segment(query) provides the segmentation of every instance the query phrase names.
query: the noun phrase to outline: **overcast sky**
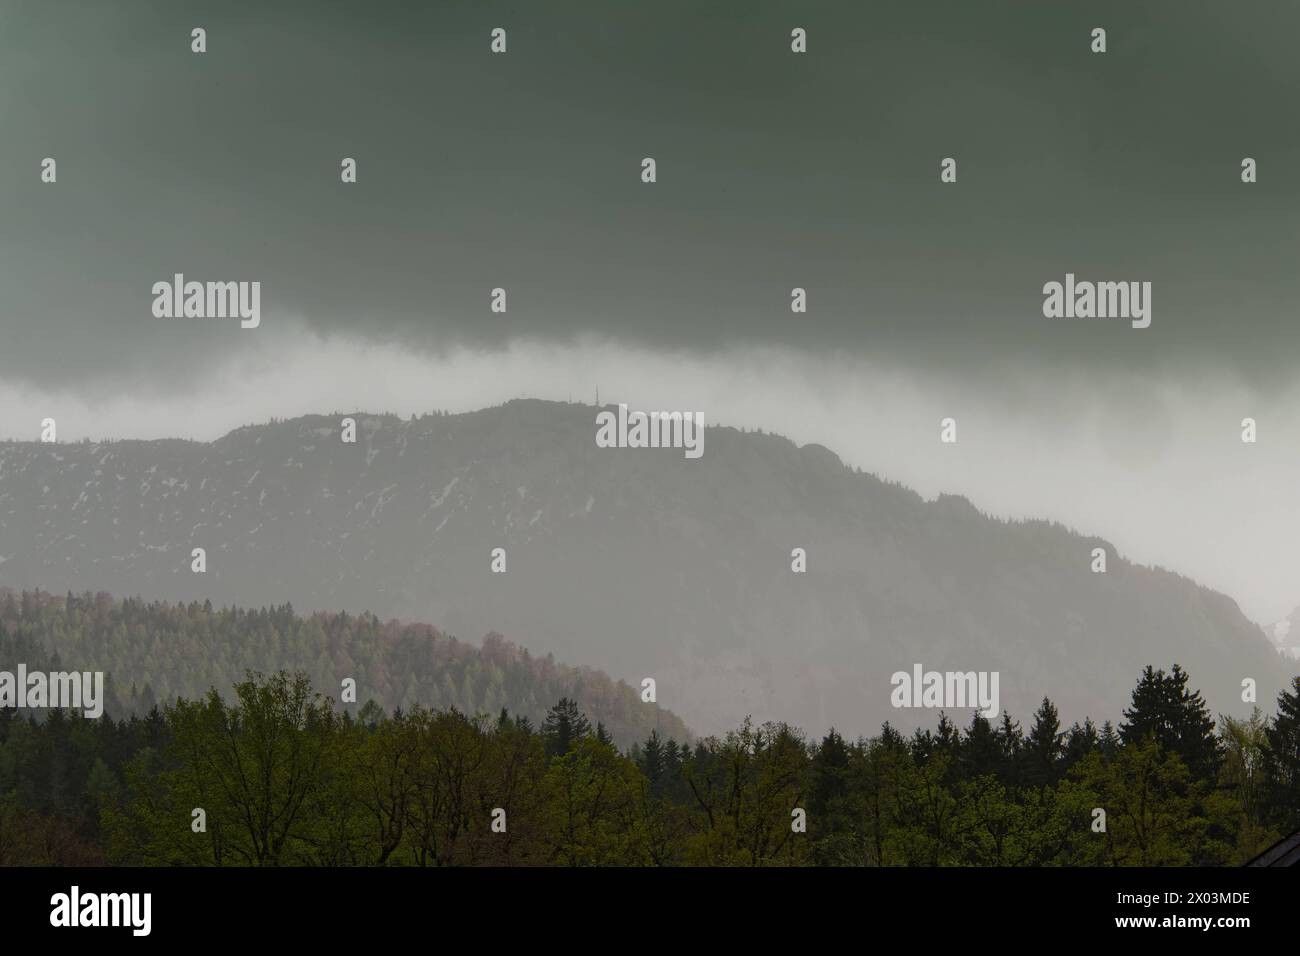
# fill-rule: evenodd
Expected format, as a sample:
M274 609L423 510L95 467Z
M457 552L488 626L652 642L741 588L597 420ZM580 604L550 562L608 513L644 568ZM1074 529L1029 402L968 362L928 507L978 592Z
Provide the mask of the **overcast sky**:
M344 4L5 2L0 15L0 438L34 439L46 414L59 418L60 437L215 436L245 422L334 409L469 409L519 396L619 400L704 411L706 420L759 427L826 444L849 462L930 493L960 492L991 513L1048 517L1109 538L1137 560L1160 563L1228 592L1258 621L1276 620L1300 602L1300 421L1299 123L1298 7L1292 2L744 2ZM1041 286L1069 271L1084 279L1152 282L1152 324L1043 318ZM191 279L261 281L263 323L152 317L150 287L179 271ZM938 418L958 418L958 446L938 445ZM507 288L509 313L488 312L489 289ZM791 287L808 289L809 314L790 314ZM1259 444L1240 443L1241 418L1259 419ZM1242 157L1258 159L1259 183L1240 183ZM508 30L508 53L489 53L489 30ZM339 182L342 157L358 159L358 183ZM808 29L808 54L789 52L794 26ZM208 53L190 53L192 27L208 29ZM939 161L957 159L958 183L939 183ZM1090 30L1106 27L1108 53L1090 53ZM658 183L639 182L644 156L658 161ZM58 183L39 181L45 156L58 160Z

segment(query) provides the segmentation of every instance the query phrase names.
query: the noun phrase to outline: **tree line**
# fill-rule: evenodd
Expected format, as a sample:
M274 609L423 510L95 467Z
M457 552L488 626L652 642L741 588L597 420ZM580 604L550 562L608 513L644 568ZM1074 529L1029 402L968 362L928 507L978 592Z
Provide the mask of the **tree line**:
M372 701L354 715L315 691L305 673L248 674L226 699L215 690L124 718L90 719L54 710L38 718L0 711L0 865L85 863L224 866L671 865L1029 866L1236 865L1300 825L1300 676L1278 699L1277 714L1215 720L1176 664L1169 672L1146 667L1118 726L1086 722L1063 728L1052 701L1044 699L1026 731L1006 713L996 724L977 714L962 728L941 714L936 727L905 736L886 723L875 737L849 740L832 730L816 741L787 724L746 722L723 736L690 741L662 738L657 731L623 750L569 698L562 698L538 723L503 709L494 715L418 707L388 713Z
M668 710L641 702L639 690L594 669L559 664L549 655L538 657L493 633L477 647L424 624L381 620L373 614L323 613L300 616L290 604L257 609L215 608L209 601L174 604L133 598L115 599L105 592L62 595L0 588L0 667L24 661L30 669L59 670L64 666L105 672L107 713L117 718L147 713L158 703L202 696L210 687L229 688L248 671L306 673L316 687L340 697L343 678L356 681L359 705L370 699L389 710L418 703L433 709L454 708L467 713L496 713L503 707L537 722L560 696L578 700L592 718L603 722L617 743L625 747L654 731L683 739L689 733L683 722Z

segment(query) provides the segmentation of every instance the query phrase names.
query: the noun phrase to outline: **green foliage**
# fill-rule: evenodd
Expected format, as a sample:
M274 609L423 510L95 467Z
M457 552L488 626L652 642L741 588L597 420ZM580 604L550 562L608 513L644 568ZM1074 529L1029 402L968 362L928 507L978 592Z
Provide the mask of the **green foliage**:
M1231 836L1235 845L1234 862L1244 863L1278 839L1279 833L1268 826L1266 816L1268 808L1266 786L1271 779L1266 767L1270 756L1269 723L1257 706L1249 718L1242 720L1221 714L1219 734L1222 754L1219 782L1224 791L1233 798L1238 819L1235 832Z
M1300 675L1293 680L1290 688L1279 695L1277 716L1266 732L1267 745L1263 754L1264 781L1262 785L1266 813L1269 820L1286 833L1300 827Z
M768 723L756 729L747 718L743 726L720 740L712 739L701 745L683 768L693 798L691 834L685 851L688 864L733 866L792 865L807 861L807 840L792 831L792 813L800 807L806 793L806 776L809 764L807 748L799 733L786 725Z
M1168 676L1164 671L1146 667L1132 697L1132 708L1124 712L1125 722L1120 728L1120 738L1126 744L1138 743L1150 736L1162 750L1177 753L1197 777L1211 776L1217 766L1218 753L1213 721L1200 692L1187 689L1188 676L1176 663Z
M745 722L736 731L687 744L651 725L640 741L620 751L600 720L564 689L550 710L493 707L494 716L453 706L341 707L317 692L309 673L246 673L224 697L214 689L195 697L168 695L166 706L94 720L56 710L24 717L0 710L0 865L419 866L544 865L589 866L883 866L1232 865L1247 860L1296 822L1300 776L1300 680L1279 698L1277 717L1220 718L1218 736L1186 674L1174 666L1171 675L1149 668L1142 674L1120 730L1086 721L1062 731L1056 707L1045 698L1025 734L1007 713L995 724L976 714L964 731L943 714L936 728L905 738L887 723L876 737L849 741L833 730L816 742L786 724ZM320 639L392 627L359 617L297 619L289 607L249 617L214 611L27 599L0 607L7 652L42 653L40 634L131 634L163 656L175 633L158 630L161 621L202 621L218 630L238 620L268 641L306 626ZM500 644L469 654L449 686L503 680L505 701L518 671L492 665ZM138 676L137 687L163 683L166 667Z

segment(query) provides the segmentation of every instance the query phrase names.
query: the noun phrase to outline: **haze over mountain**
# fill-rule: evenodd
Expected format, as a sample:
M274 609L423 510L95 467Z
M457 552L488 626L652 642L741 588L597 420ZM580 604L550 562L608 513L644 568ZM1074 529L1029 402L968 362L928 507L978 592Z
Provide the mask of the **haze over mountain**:
M0 443L0 585L262 606L291 601L298 611L343 609L424 621L466 640L496 631L534 653L600 669L635 686L646 676L657 680L658 701L703 734L734 725L746 715L790 721L811 731L873 732L886 718L903 727L933 723L934 712L890 707L890 674L913 669L998 671L1001 707L1023 720L1045 694L1057 701L1064 719L1118 719L1142 666L1181 663L1216 712L1242 713L1241 681L1253 677L1267 709L1290 667L1232 599L1172 573L1129 564L1103 541L1050 523L992 521L959 496L927 501L905 488L847 468L824 447L707 425L702 459L690 461L675 449L601 449L594 443L596 407L528 400L461 415L402 419L356 413L357 443L340 441L341 413L241 428L210 444L175 440L68 444ZM1107 573L1090 571L1092 548L1108 547ZM791 550L807 549L808 573L791 572ZM506 549L507 573L491 573L490 551ZM207 573L191 572L191 551L206 548Z
M572 667L548 657L537 657L497 635L487 635L479 646L449 638L428 625L385 622L366 614L327 613L299 616L288 605L256 609L115 599L107 594L16 593L0 588L0 670L14 673L20 663L30 672L61 670L68 666L105 673L103 712L115 717L148 714L154 705L203 697L212 687L228 699L249 670L267 675L282 671L305 674L316 690L356 716L371 702L388 711L455 708L464 714L499 719L502 709L542 727L550 708L562 698L572 699L594 727L602 727L619 746L628 747L657 731L661 739L687 740L690 731L674 713L642 701L638 690L587 667ZM342 680L354 681L355 699L344 698Z
M1300 474L1300 272L1294 268L1300 125L1277 121L1292 109L1300 4L1253 4L1249 17L1224 2L1020 4L1010 18L963 0L896 3L529 4L483 0L388 5L382 16L350 3L211 4L193 0L136 0L129 18L103 3L0 5L0 93L8 134L0 140L0 438L32 440L52 417L62 438L216 438L240 424L338 409L471 411L517 397L590 399L596 389L643 407L706 409L712 420L777 431L932 496L946 490L1006 519L1045 516L1108 535L1134 559L1176 568L1232 596L1256 622L1278 621L1295 607L1296 474ZM1072 274L1086 281L1150 281L1153 324L1048 318L1041 289ZM153 286L180 273L195 281L261 282L259 323L153 315ZM962 421L960 454L933 441L935 422L953 414ZM490 30L508 31L509 53L491 52ZM213 40L201 55L191 48L196 24ZM1090 49L1099 25L1110 39L1105 55ZM807 313L791 312L793 289L806 291ZM961 168L956 182L940 178L945 157ZM642 182L643 159L657 160L656 182ZM1257 442L1241 440L1245 417L1258 423ZM56 181L44 181L43 157L58 162ZM806 53L791 49L794 28L806 32Z
M1266 628L1266 632L1271 639L1279 654L1300 661L1300 607L1297 607L1291 614Z

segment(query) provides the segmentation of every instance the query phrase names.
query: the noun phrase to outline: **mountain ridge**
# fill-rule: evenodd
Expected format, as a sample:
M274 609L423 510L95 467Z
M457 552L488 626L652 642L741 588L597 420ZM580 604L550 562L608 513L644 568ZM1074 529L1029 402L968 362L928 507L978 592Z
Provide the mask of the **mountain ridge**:
M888 706L890 674L919 662L926 667L1001 671L1004 708L1027 715L1047 686L1068 718L1116 716L1141 665L1182 663L1217 708L1235 712L1242 678L1258 680L1262 702L1281 678L1262 629L1245 619L1235 601L1173 572L1126 562L1107 541L1043 519L1011 521L988 516L961 495L941 495L932 501L895 482L844 465L832 450L766 433L707 425L703 458L689 461L672 449L597 449L595 413L613 407L523 399L471 412L413 417L341 411L240 427L209 443L164 439L72 444L0 442L0 584L58 591L90 588L162 598L256 605L284 603L312 610L367 608L382 616L429 622L450 633L507 633L533 650L606 671L637 686L644 676L656 679L660 699L699 733L733 725L746 715L867 733L886 718L907 726L913 716ZM189 571L193 547L207 549L207 574ZM489 557L496 546L506 550L507 573L492 574ZM1088 569L1093 547L1107 549L1107 574ZM356 419L356 445L339 440L344 417ZM808 573L791 572L791 551L806 549Z

